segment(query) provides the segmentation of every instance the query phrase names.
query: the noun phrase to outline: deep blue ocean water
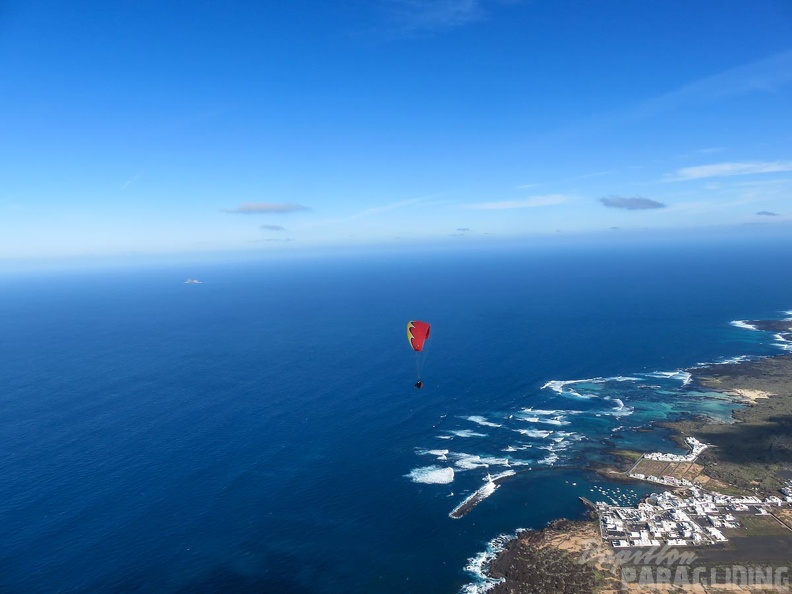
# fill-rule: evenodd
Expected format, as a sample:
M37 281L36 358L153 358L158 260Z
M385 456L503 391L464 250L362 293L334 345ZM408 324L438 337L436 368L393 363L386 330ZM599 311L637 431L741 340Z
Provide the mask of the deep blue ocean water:
M662 431L638 432L653 420L689 410L728 420L731 401L689 391L679 370L700 363L781 352L768 334L733 327L731 320L780 317L792 307L792 279L781 247L761 243L729 246L704 244L492 250L481 252L323 257L261 262L196 264L0 276L0 592L104 591L215 592L456 592L474 578L464 567L494 536L521 528L539 528L555 517L583 517L578 497L607 490L630 501L649 490L607 484L583 468L612 445L674 450ZM411 318L432 322L422 391L416 390L414 356L406 343L405 324ZM492 474L517 472L462 520L447 514ZM189 276L203 280L201 285L182 284Z

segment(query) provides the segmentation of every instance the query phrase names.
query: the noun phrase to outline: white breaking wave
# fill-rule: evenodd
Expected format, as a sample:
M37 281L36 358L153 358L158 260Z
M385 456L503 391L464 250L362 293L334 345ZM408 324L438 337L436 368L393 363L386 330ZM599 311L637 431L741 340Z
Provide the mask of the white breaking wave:
M740 355L725 360L722 362L716 364L735 364L744 362L749 360L753 357L746 355Z
M574 441L578 441L582 440L585 436L575 432L559 431L555 435L566 437L571 439Z
M414 469L407 475L413 482L427 484L448 484L454 481L454 469L450 468L435 466L428 466Z
M454 460L454 465L460 470L471 470L479 468L486 468L492 466L504 466L508 467L514 465L518 466L531 464L527 461L513 459L506 457L482 456L473 454L461 453L450 453L449 457Z
M555 417L549 418L542 418L533 415L529 416L522 416L522 414L517 416L517 419L525 422L536 423L548 424L560 426L565 425L569 425L570 421L565 420L563 416L559 415Z
M618 398L612 398L617 404L610 412L603 413L612 416L626 416L631 415L634 411L634 407L626 406L622 400Z
M627 376L614 376L605 378L601 377L573 380L552 380L545 383L540 389L550 389L559 394L570 394L577 397L587 399L595 397L595 395L583 395L567 387L575 384L586 383L597 384L606 383L612 381L618 382L633 381L637 381L638 378Z
M589 381L591 380L569 380L565 381L561 380L551 380L544 384L540 389L550 389L558 394L569 395L583 399L589 399L593 397L593 395L583 395L567 386Z
M560 426L569 425L570 421L565 420L563 417L559 416L555 417L541 421L543 423Z
M523 451L531 448L534 446L531 444L521 444L517 445L510 445L500 451L506 452L510 452Z
M683 387L687 385L692 381L692 377L690 373L686 371L682 370L678 370L669 372L663 371L658 371L645 374L649 377L670 379L674 379L682 381Z
M551 435L553 432L549 430L523 429L515 429L514 431L526 436L536 438L545 438Z
M558 455L554 452L550 452L549 455L538 462L539 464L552 465L559 459Z
M488 421L485 417L476 415L472 415L474 416L462 417L467 420L483 426L490 427L501 427L502 425Z
M456 430L449 432L454 436L466 438L473 437L486 437L486 434L476 432L469 430Z
M729 322L732 326L740 328L755 331L759 331L754 325L750 324L745 321L741 320L736 320Z
M431 455L437 457L438 460L445 461L450 450L445 449L441 450L433 450L419 449L415 452L420 455Z
M783 350L792 351L792 342L787 339L781 334L774 334L774 338L776 345Z
M467 454L456 454L451 454L454 459L454 463L457 468L463 470L472 470L478 468L484 468L489 466L481 457L482 456Z
M529 414L544 416L562 415L573 414L581 414L583 411L561 409L557 410L535 409L531 407L521 409L521 412Z

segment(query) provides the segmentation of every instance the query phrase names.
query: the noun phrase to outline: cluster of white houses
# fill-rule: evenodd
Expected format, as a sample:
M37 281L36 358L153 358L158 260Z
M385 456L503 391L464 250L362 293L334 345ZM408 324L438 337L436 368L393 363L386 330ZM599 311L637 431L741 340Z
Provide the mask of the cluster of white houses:
M643 458L651 460L674 462L693 462L703 450L710 446L692 437L687 437L685 440L691 450L687 455L670 454L657 452L643 455Z
M692 486L684 496L668 492L653 494L635 508L613 506L600 502L596 503L602 538L610 543L615 548L663 546L697 546L714 544L728 540L720 529L727 528L740 528L740 515L768 515L767 507L792 504L792 495L785 495L785 501L778 497L761 498L754 496L731 496L702 490ZM792 491L792 483L786 487Z
M685 487L684 495L669 491L649 496L635 508L614 506L601 502L595 504L598 513L602 538L611 544L614 548L667 546L696 546L714 544L728 540L721 530L741 527L740 517L751 515L769 515L769 508L792 504L792 480L787 480L781 491L785 498L771 496L763 499L756 496L732 496L703 490L689 480L670 476L656 476L630 472L632 478L653 482L676 488ZM672 462L694 462L700 453L709 446L693 437L687 437L685 441L691 449L687 456L659 453L645 454L642 459Z
M633 478L661 484L672 487L691 487L695 484L686 479L677 478L672 476L664 476L660 477L652 475L647 475L640 473L630 473L629 476Z

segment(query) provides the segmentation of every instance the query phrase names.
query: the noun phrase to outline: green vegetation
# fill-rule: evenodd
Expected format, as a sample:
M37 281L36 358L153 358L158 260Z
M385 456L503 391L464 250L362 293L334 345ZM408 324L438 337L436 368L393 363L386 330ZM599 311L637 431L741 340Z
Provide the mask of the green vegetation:
M616 449L609 452L618 458L625 459L633 463L634 463L640 459L644 453L638 451L622 449Z

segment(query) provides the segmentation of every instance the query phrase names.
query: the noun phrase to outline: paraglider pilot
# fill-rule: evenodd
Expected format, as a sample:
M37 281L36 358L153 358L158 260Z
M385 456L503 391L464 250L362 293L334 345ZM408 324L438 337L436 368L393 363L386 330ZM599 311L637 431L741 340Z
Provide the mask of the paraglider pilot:
M410 346L415 351L416 357L417 382L414 384L415 388L420 389L424 386L420 377L424 360L423 351L425 342L429 339L430 331L430 324L422 321L412 320L407 323L407 335Z

